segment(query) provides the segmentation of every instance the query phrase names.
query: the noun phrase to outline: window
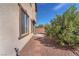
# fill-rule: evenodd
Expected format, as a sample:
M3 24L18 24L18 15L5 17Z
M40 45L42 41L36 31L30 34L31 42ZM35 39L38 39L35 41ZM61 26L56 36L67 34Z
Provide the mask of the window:
M21 31L22 29L21 34L25 33L25 14L26 13L22 12L21 17Z
M25 13L23 9L21 9L21 17L20 24L21 22L20 27L20 36L22 36L28 33L29 29L29 18L27 14Z
M34 33L34 22L32 20L31 25L31 32Z

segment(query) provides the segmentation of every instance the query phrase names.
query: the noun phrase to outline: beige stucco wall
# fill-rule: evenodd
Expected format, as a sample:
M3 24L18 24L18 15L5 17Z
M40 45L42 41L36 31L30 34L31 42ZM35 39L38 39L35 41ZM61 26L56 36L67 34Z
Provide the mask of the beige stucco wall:
M26 10L27 10L27 14L30 16L31 20L35 20L36 22L36 16L35 7L35 3L31 3L32 6L31 7L29 3L26 4L22 3L21 2L22 7ZM31 11L31 12L30 13L30 11Z
M18 37L19 39L19 8L18 4L12 4L8 3L10 4L0 4L0 55L15 55L16 54L14 48L19 48L20 51L24 46L30 39L33 35L33 33L31 33L31 19L30 21L31 18L29 18L29 27L30 31L29 29L29 35L28 35L25 37L19 40ZM29 9L28 4L26 4L26 5L28 12L29 16L31 17L31 15L32 15L30 10Z

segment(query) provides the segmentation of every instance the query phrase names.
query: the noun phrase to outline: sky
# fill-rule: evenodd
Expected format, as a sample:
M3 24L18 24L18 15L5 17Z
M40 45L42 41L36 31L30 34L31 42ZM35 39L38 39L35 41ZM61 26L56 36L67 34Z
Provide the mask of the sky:
M60 15L64 13L69 7L73 5L73 3L60 3L62 4L58 3L37 3L37 11L36 15L37 13L36 18L36 23L37 25L41 24L45 24L44 25L49 23L51 19L52 20L56 15ZM76 3L75 6L77 9L78 11L79 9L79 4Z

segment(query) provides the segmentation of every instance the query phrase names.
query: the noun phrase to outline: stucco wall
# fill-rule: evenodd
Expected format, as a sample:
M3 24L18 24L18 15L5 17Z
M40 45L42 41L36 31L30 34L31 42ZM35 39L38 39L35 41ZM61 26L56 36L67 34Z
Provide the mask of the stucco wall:
M36 22L36 14L35 7L35 3L31 3L32 6L31 7L29 3L23 4L25 3L21 3L22 7L26 10L27 10L27 14L29 15L31 20L35 20Z
M19 7L18 4L10 4L10 3L9 4L0 4L0 55L15 55L16 54L14 48L19 48L20 51L23 47L29 41L33 34L29 32L30 34L28 35L27 36L19 40L18 38L19 38ZM29 29L31 29L31 25L30 24L31 21L29 21ZM32 15L29 13L29 15ZM29 11L30 12L30 11ZM29 19L30 19L30 18Z

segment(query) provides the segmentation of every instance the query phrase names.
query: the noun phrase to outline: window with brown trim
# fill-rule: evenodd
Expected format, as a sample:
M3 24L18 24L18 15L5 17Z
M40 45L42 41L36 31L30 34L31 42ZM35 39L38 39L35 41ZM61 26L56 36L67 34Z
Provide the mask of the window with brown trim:
M20 36L25 36L23 35L28 34L29 30L29 18L27 14L25 13L23 9L21 9L21 14L20 12L21 17L20 22Z

